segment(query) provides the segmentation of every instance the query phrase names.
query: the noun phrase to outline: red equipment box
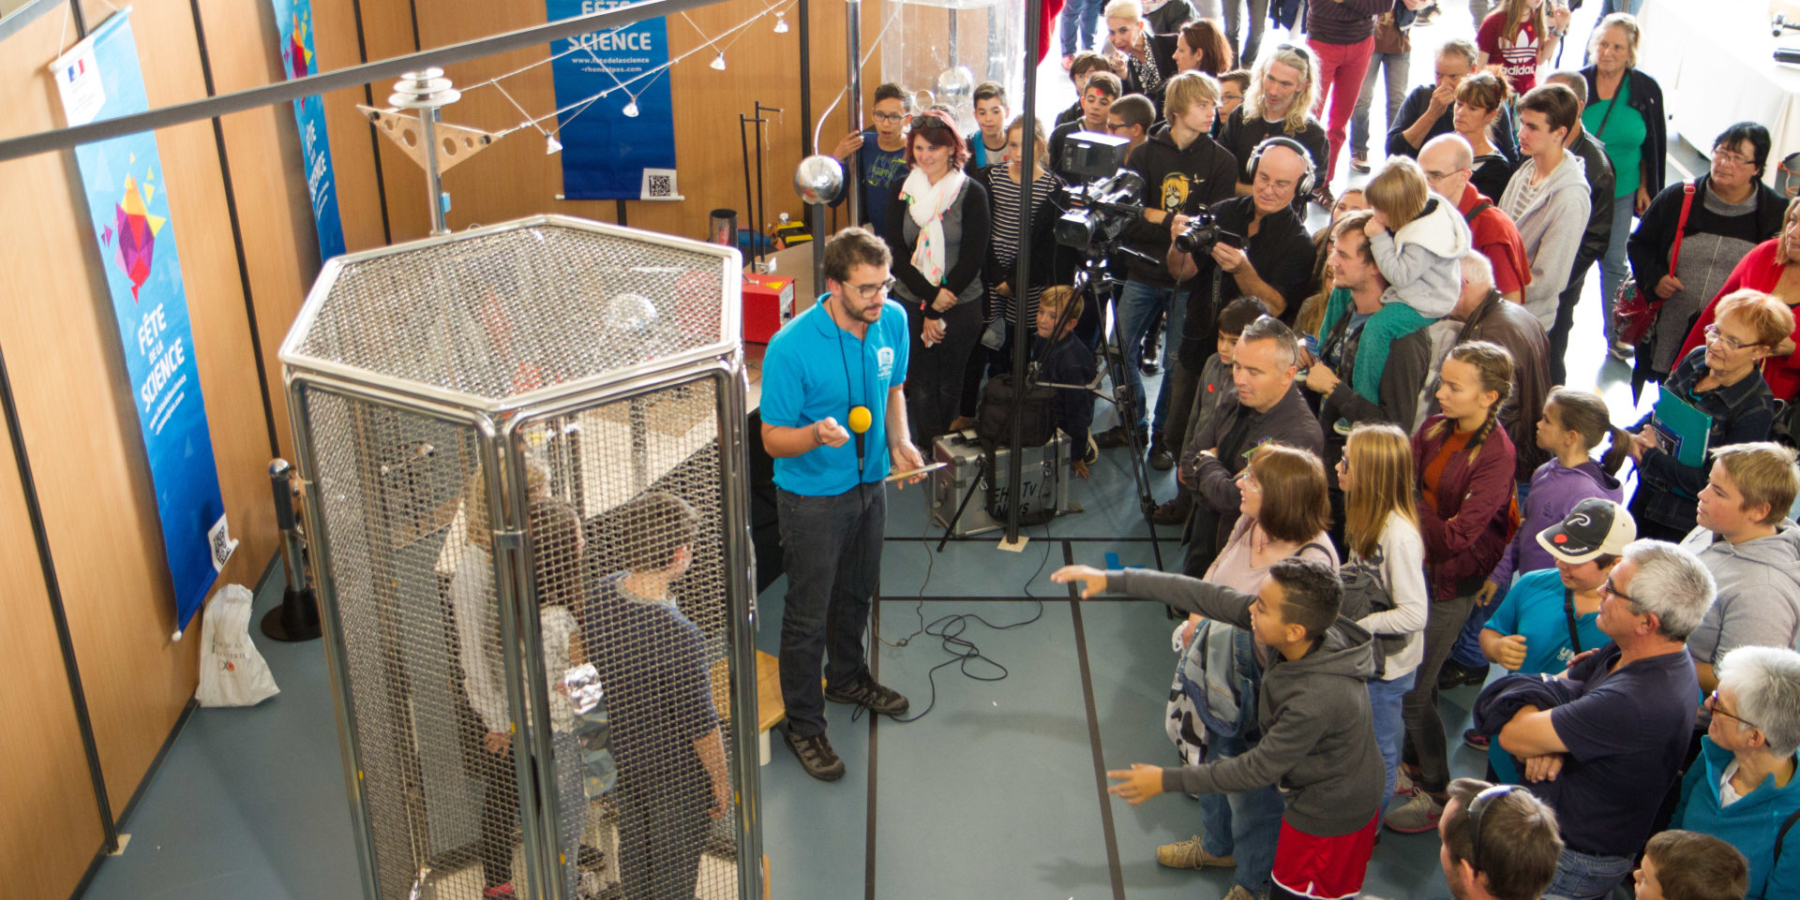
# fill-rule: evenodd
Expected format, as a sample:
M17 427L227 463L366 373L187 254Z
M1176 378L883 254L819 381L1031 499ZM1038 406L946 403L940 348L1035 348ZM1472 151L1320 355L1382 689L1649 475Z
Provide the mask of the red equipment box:
M794 314L794 279L759 275L745 276L743 288L743 339L747 342L766 344Z

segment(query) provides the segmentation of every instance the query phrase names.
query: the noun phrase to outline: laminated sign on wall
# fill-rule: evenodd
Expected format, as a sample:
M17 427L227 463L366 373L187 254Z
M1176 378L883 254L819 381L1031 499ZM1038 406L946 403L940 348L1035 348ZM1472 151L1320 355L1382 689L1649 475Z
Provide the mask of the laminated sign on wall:
M676 185L672 100L668 76L669 52L665 19L656 17L619 28L581 34L552 44L552 68L559 123L565 199L682 200ZM549 20L556 21L627 6L629 0L545 0Z

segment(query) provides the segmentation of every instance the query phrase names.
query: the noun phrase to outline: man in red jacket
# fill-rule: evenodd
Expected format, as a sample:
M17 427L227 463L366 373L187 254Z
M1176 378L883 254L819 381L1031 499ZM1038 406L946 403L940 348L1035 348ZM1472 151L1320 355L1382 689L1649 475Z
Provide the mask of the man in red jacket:
M1473 161L1473 150L1465 139L1453 133L1433 138L1424 145L1418 157L1431 189L1442 196L1453 199L1471 229L1474 247L1488 259L1493 269L1493 287L1506 299L1522 304L1525 286L1531 281L1530 265L1521 236L1512 220L1490 199L1470 185Z

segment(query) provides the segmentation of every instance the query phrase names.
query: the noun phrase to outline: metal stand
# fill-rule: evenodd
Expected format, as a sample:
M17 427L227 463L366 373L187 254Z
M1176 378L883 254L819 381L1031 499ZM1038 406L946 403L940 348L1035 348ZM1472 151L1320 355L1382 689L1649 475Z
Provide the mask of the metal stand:
M1113 403L1126 438L1141 511L1149 528L1152 548L1158 569L1164 568L1153 515L1156 505L1142 445L1137 437L1136 416L1140 401L1126 376L1125 337L1114 288L1123 283L1108 274L1103 263L1090 258L1083 261L1076 283L1078 293L1086 293L1090 301L1107 311L1110 322L1111 340L1101 339L1107 362L1107 372L1113 386L1111 394L1096 390L1096 395ZM1099 304L1104 293L1104 308ZM1103 321L1103 330L1109 326Z
M306 551L295 512L293 469L287 461L279 458L271 462L270 471L276 516L281 539L280 547L286 583L282 605L265 614L260 629L270 639L283 642L301 642L320 638L321 630L318 606L310 581L305 555Z

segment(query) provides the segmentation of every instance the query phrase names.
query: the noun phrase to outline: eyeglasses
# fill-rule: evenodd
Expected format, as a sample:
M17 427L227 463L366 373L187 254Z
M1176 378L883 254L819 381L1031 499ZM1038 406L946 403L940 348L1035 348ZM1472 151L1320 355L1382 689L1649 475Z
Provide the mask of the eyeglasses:
M1739 722L1743 727L1752 729L1761 727L1725 709L1721 704L1719 692L1715 689L1706 699L1706 704L1715 715L1721 715Z
M894 277L889 277L883 282L872 285L844 285L853 291L862 299L866 301L887 295L898 281Z
M1753 165L1754 159L1728 150L1716 149L1713 152L1713 160L1718 163L1736 167Z
M1431 170L1425 170L1425 175L1428 181L1434 182L1441 181L1462 172L1470 170L1464 168L1460 168L1446 172L1439 172Z
M902 121L906 118L905 114L896 114L876 111L872 113L874 118L880 121L893 123Z
M1724 347L1733 351L1737 351L1761 345L1761 342L1744 342L1724 334L1715 322L1706 326L1704 330L1705 339L1709 341L1717 341Z
M1236 478L1242 490L1258 494L1264 493L1260 483L1250 476L1248 468L1237 475Z
M1634 598L1616 589L1609 578L1601 585L1600 590L1603 594L1615 597L1626 602L1636 608L1637 602Z
M1126 123L1109 121L1107 125L1108 130L1113 132L1128 130L1131 126Z

